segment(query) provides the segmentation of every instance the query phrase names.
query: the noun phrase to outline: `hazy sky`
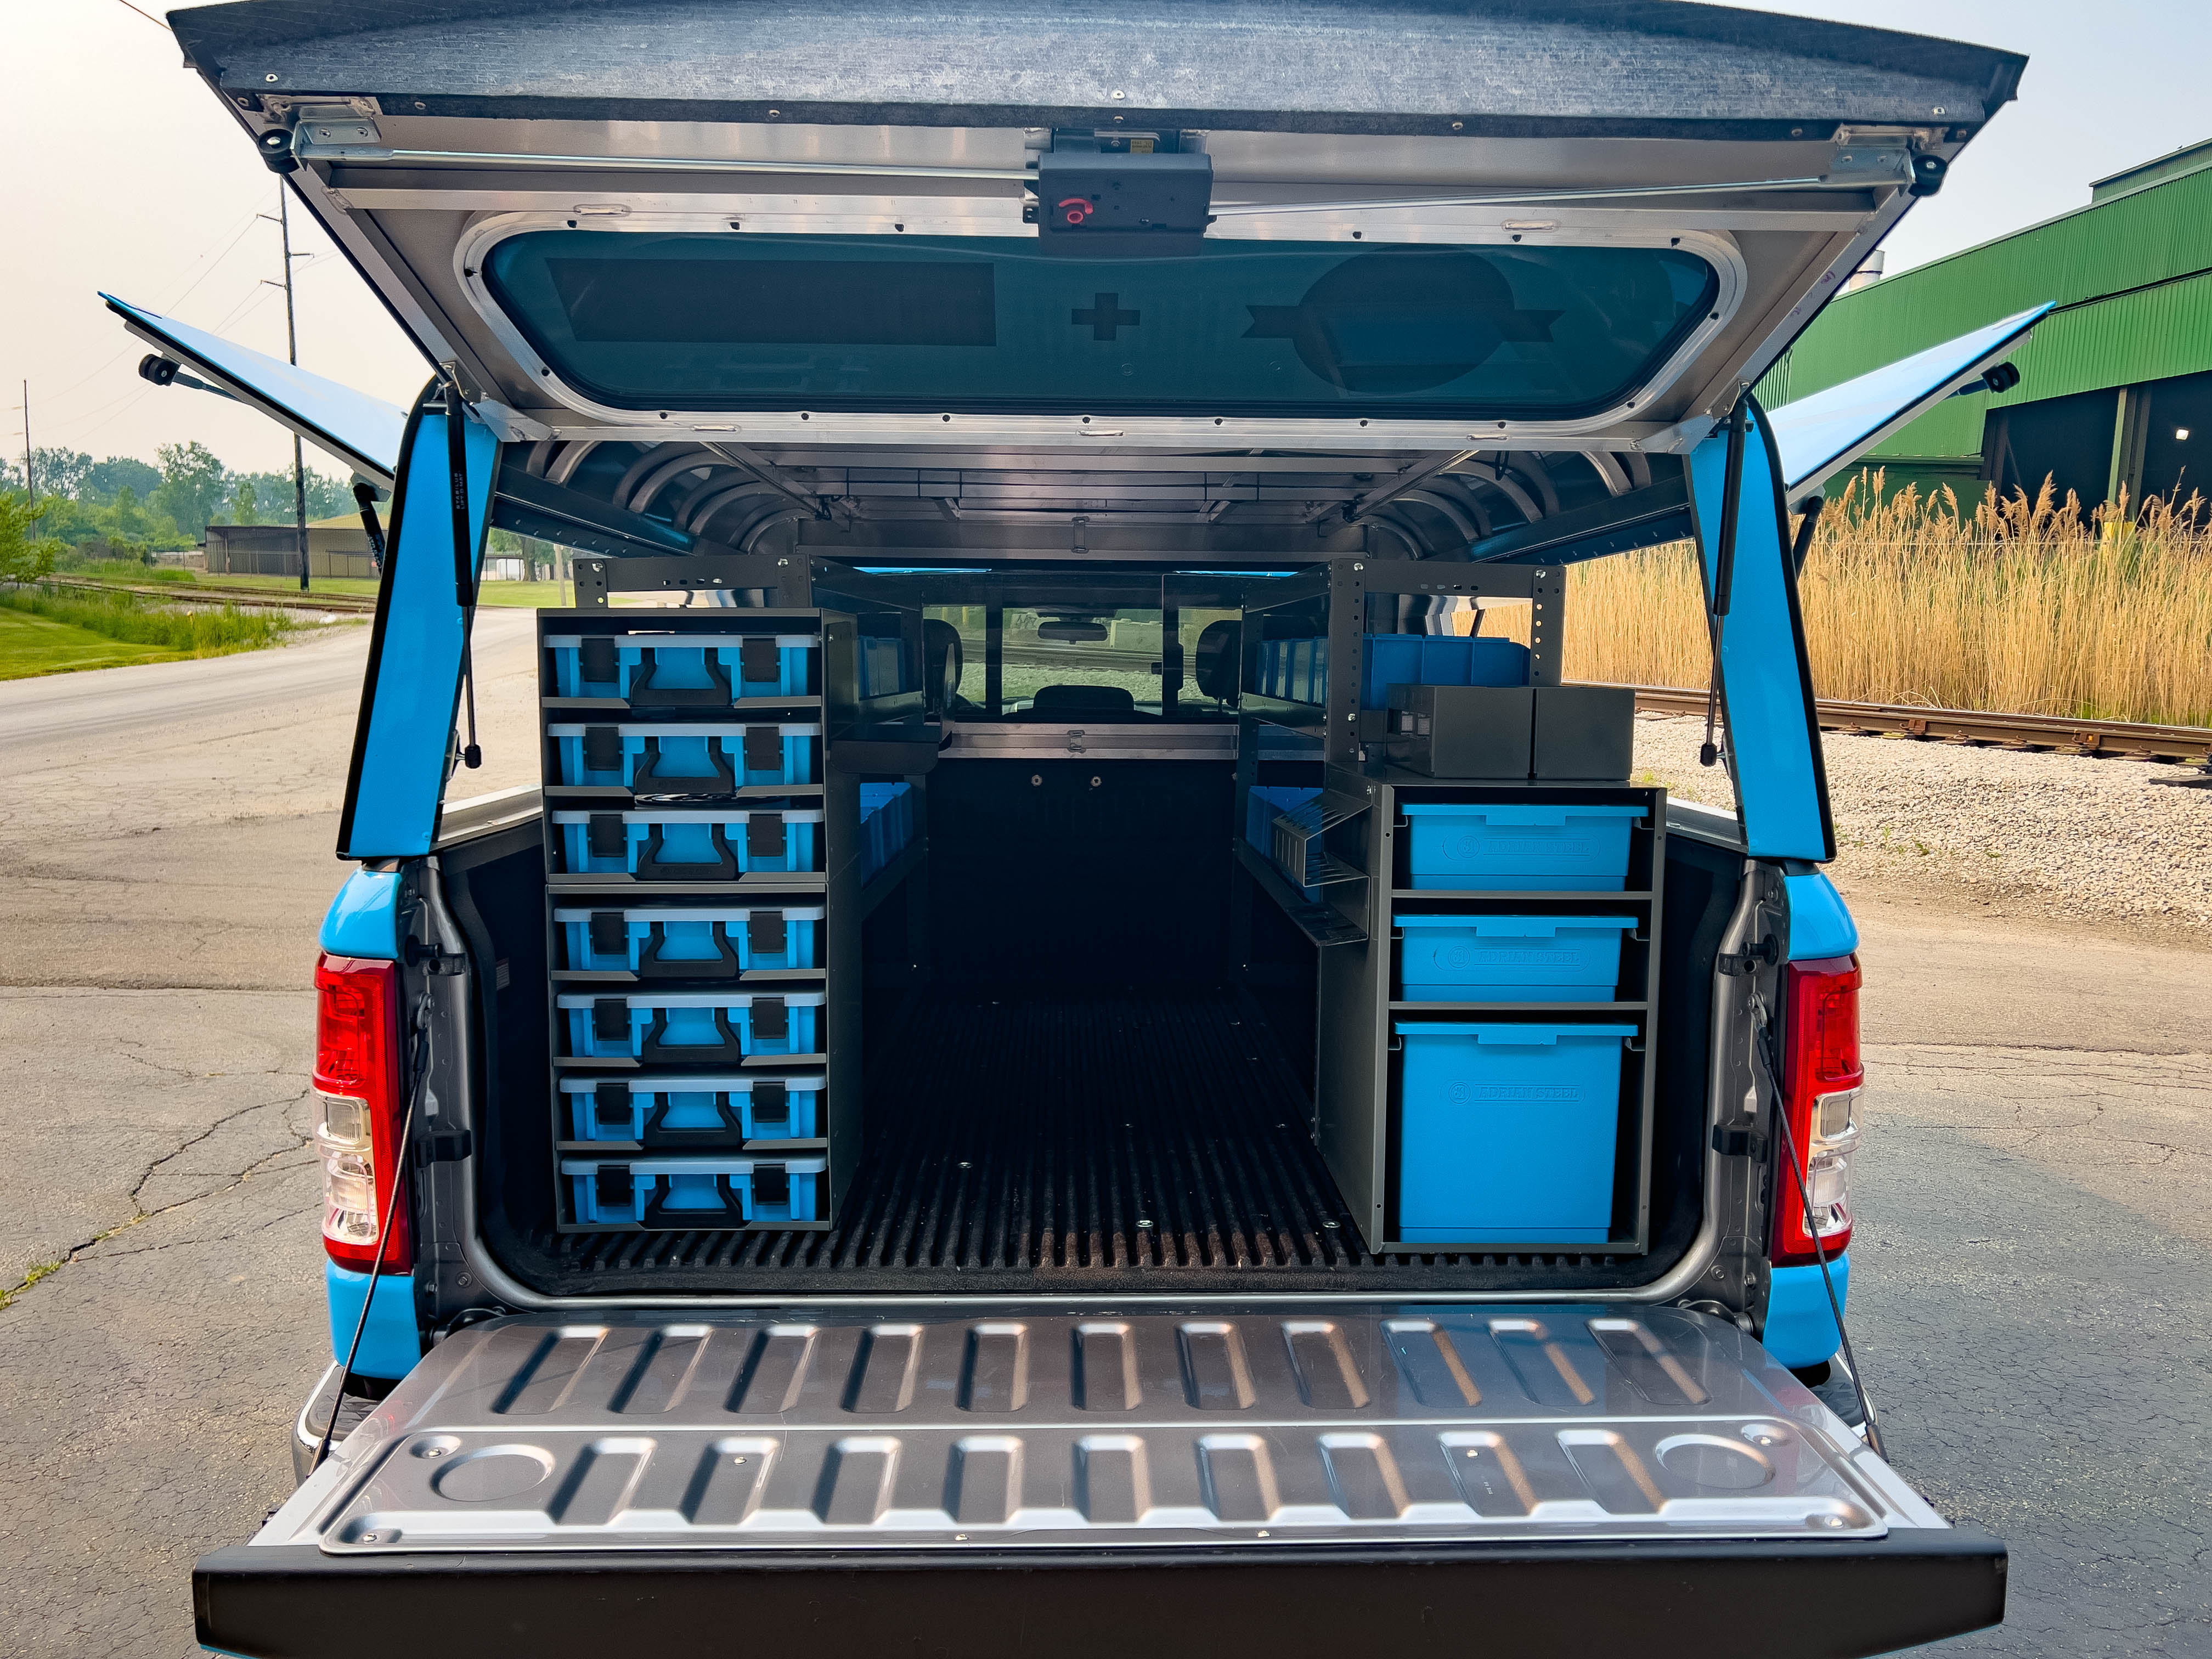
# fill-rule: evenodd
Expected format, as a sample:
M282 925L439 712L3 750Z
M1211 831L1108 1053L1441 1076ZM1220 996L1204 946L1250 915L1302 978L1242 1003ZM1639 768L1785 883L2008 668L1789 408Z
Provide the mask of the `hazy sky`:
M0 268L0 439L12 456L21 453L21 381L28 377L34 442L151 459L158 444L196 437L240 470L289 465L289 440L264 418L200 392L150 387L134 374L143 347L128 338L95 297L101 289L280 356L284 348L283 296L262 280L278 275L277 228L254 216L276 210L276 185L218 103L187 70L167 32L116 0L0 0L0 55L14 91L0 108L0 201L14 229ZM2212 135L2203 74L2212 58L2212 4L2198 0L1799 0L1764 8L1973 40L2030 54L2021 95L1968 149L1940 196L1918 206L1890 240L1893 272L2086 203L2091 179ZM312 222L295 215L295 248L318 257L298 261L301 364L404 404L426 379L427 368Z

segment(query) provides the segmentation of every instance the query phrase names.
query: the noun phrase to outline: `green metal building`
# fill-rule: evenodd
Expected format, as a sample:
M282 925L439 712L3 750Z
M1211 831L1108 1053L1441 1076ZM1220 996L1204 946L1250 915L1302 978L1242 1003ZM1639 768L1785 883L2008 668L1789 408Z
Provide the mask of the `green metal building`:
M2045 301L2057 305L2012 359L2022 378L2008 392L1954 397L1880 445L1866 465L1885 469L1887 487L1952 485L1964 502L1978 499L1987 484L2034 493L2046 477L2089 505L2117 498L2199 490L2212 499L2212 139L2095 182L2090 205L1919 268L1839 294L1758 387L1762 403L1772 408Z

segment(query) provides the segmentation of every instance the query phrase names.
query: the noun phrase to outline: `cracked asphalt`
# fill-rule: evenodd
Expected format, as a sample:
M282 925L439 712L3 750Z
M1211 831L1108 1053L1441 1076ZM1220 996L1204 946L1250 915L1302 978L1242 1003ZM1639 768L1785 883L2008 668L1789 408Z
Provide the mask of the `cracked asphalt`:
M346 629L283 650L0 684L0 1118L10 1149L0 1180L0 1459L11 1502L0 1508L0 1654L171 1659L192 1654L188 1571L200 1551L246 1536L289 1489L289 1419L326 1358L309 1089L314 927L344 871L331 857L366 632ZM1870 1100L1860 1159L1852 1326L1899 1467L1948 1514L1990 1526L2014 1551L2008 1623L1942 1651L2025 1656L2212 1655L2212 955L2193 945L1978 915L1973 896L1936 887L1850 891L1863 930ZM467 793L536 781L526 613L485 611L478 618L486 765Z

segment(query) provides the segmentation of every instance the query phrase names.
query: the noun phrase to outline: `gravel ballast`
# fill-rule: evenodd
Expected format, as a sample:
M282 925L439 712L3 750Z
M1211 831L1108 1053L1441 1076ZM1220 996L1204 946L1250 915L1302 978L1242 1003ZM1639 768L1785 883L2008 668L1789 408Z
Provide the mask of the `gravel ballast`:
M2124 924L2212 944L2212 790L2160 787L2152 779L2180 775L2178 768L2155 763L1969 746L1895 738L1823 733L1826 763L1838 852L1832 872L1844 887L1875 891L1887 884L1953 889L1963 901L2021 912ZM1648 713L1638 716L1635 753L1639 781L1662 784L1679 798L1733 809L1734 790L1723 770L1698 766L1703 720Z

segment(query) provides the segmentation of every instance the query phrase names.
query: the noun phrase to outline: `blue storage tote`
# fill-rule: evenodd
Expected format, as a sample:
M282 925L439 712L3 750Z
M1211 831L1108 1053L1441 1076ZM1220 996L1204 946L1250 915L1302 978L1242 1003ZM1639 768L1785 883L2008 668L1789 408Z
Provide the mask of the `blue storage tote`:
M566 874L626 874L645 879L728 880L742 874L819 872L821 810L714 808L684 811L639 809L611 812L556 811L551 815Z
M646 1064L698 1064L764 1054L791 1054L818 1053L819 1011L826 1000L823 992L748 993L731 991L670 991L605 994L588 993L562 994L556 1000L565 1018L569 1054L576 1057L632 1059Z
M811 658L817 641L811 635L547 635L546 645L553 652L558 696L621 699L637 708L726 708L739 699L808 696L812 683Z
M756 969L796 969L820 967L818 929L826 910L817 907L556 908L554 914L564 945L565 965L573 970L627 971L649 976L696 978L730 975Z
M1529 648L1513 641L1493 637L1474 636L1465 641L1469 648L1466 684L1477 687L1518 687L1529 684L1530 659Z
M826 1160L819 1156L770 1159L711 1155L611 1158L563 1158L561 1162L576 1224L666 1230L708 1230L819 1220Z
M545 729L554 741L559 775L553 781L561 785L627 787L639 794L726 794L742 786L801 785L818 781L822 726L809 721L754 724L551 724Z
M1596 804L1468 804L1415 801L1400 803L1411 824L1410 872L1413 889L1479 890L1620 890L1625 887L1631 827L1649 815L1644 806Z
M749 1139L804 1139L817 1137L826 1079L819 1073L777 1077L733 1073L722 1075L612 1077L565 1077L561 1079L564 1126L574 1140L638 1143L650 1149L720 1146L733 1150Z
M1565 915L1398 915L1394 923L1402 934L1399 947L1402 999L1407 1001L1611 1002L1619 980L1623 936L1638 927L1632 918Z
M1627 1024L1393 1024L1404 1049L1395 1188L1396 1240L1409 1243L1564 1245L1603 1243L1611 1234L1624 1046L1637 1032Z

